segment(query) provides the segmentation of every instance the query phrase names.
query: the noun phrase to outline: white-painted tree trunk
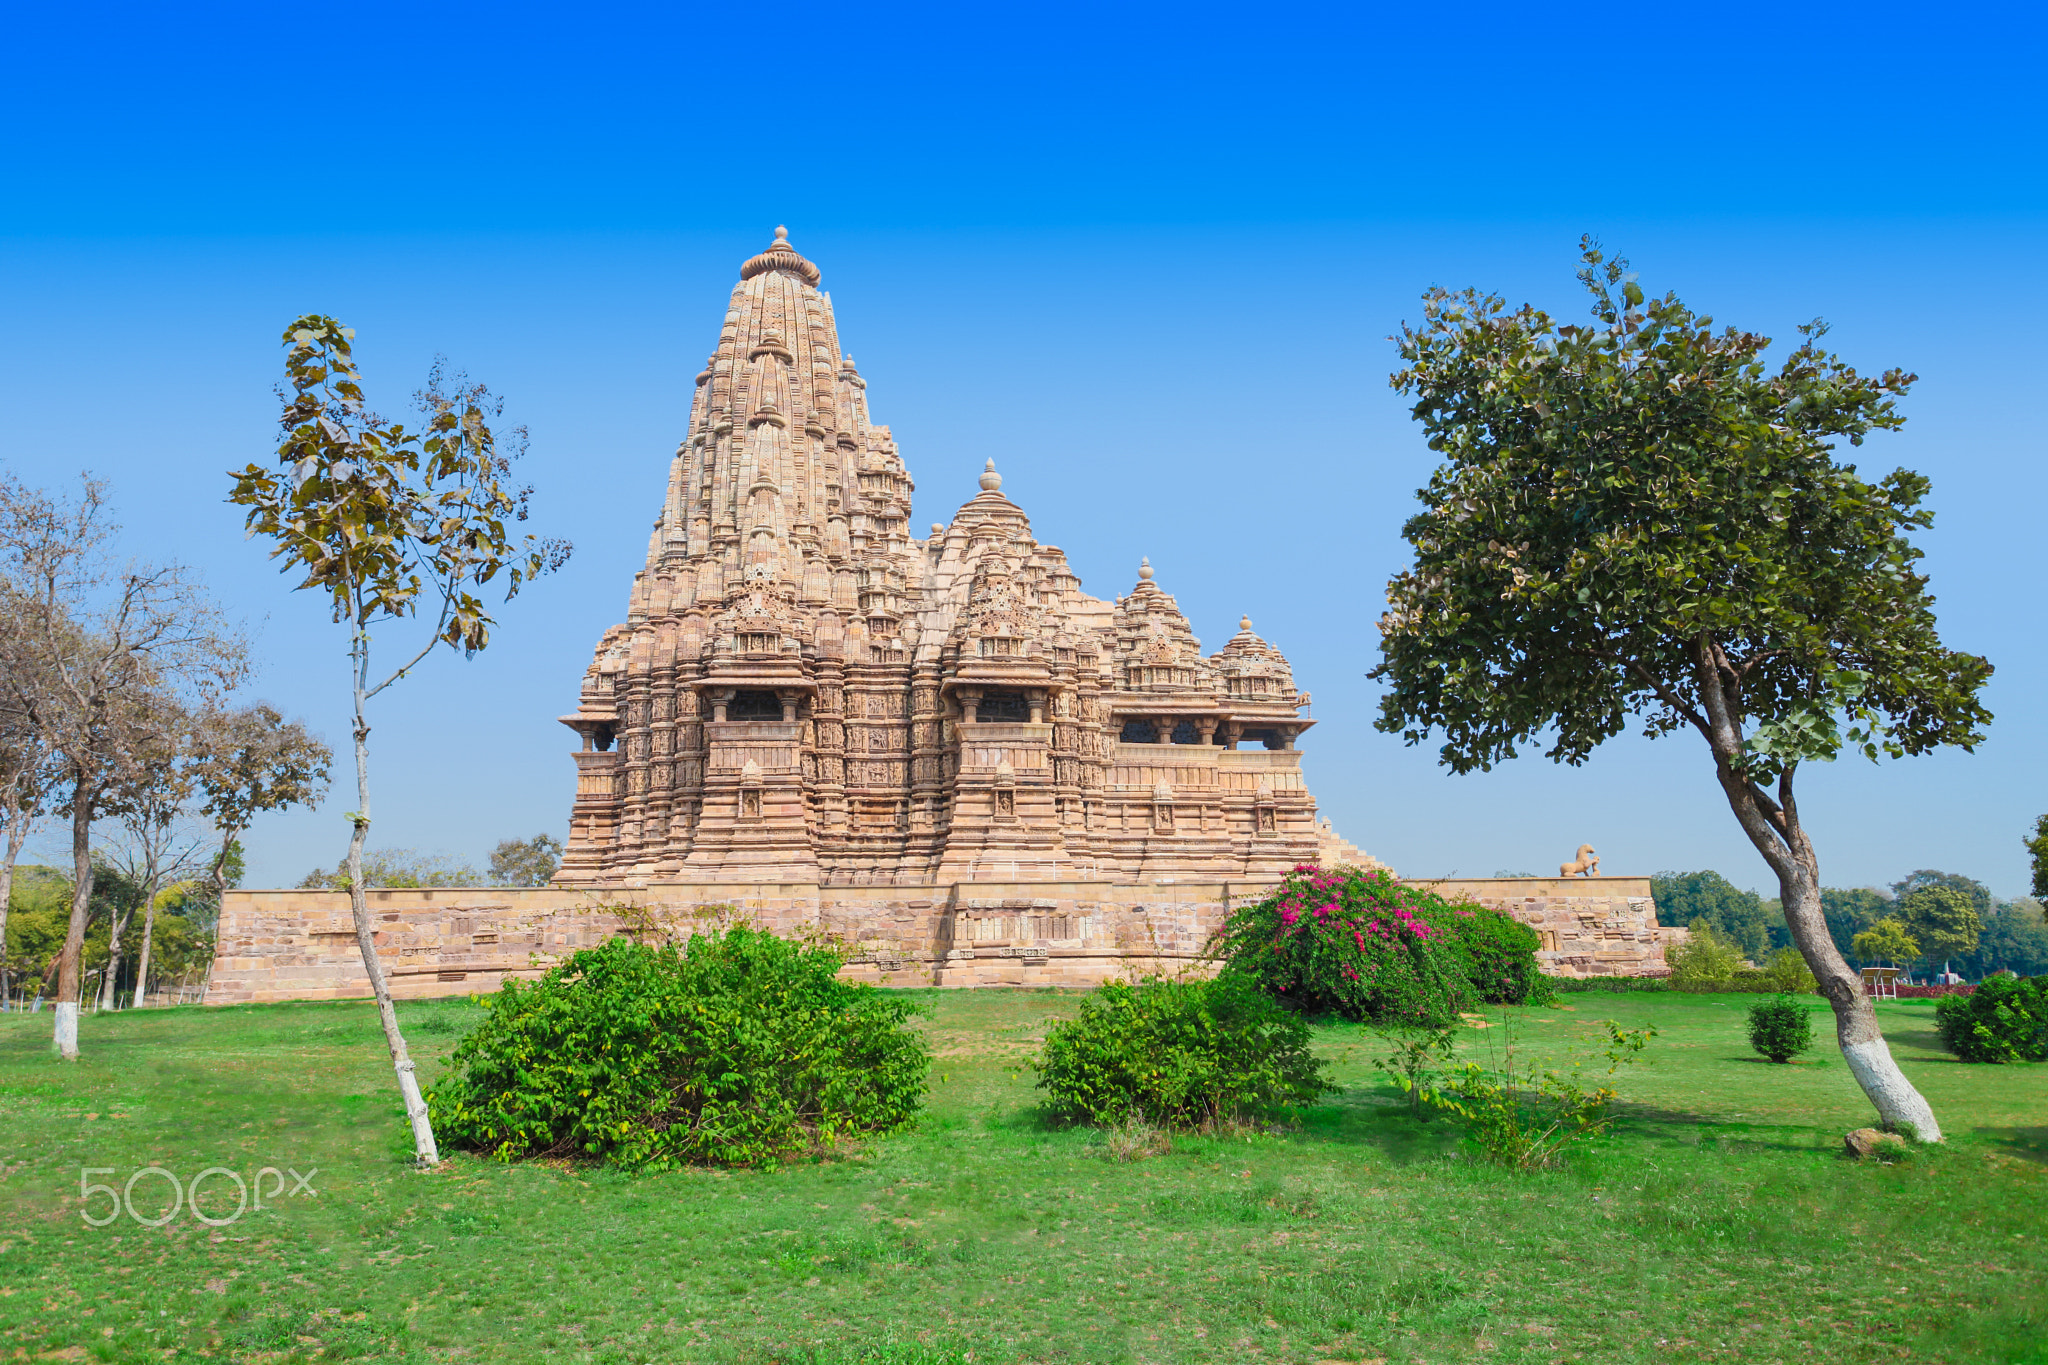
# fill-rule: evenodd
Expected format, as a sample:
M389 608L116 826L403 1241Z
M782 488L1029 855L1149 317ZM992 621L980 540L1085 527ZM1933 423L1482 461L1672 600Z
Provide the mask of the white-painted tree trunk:
M367 738L369 731L364 712L367 687L367 639L358 627L351 653L354 672L355 719L353 732L358 791L358 800L346 862L353 919L360 951L370 983L415 1144L415 1162L422 1167L436 1167L440 1160L427 1106L418 1085L414 1066L395 1015L395 1009L379 958L362 879L361 857L370 824L370 796L367 772Z
M75 1060L78 1055L78 1027L80 1007L77 1000L66 1002L61 1001L56 1004L53 1044L60 1057Z
M74 868L73 896L65 939L59 953L56 1021L53 1041L59 1057L74 1061L78 1055L78 1013L81 994L81 957L94 873L90 855L91 813L97 804L98 792L92 789L89 780L74 767L72 787L72 837Z

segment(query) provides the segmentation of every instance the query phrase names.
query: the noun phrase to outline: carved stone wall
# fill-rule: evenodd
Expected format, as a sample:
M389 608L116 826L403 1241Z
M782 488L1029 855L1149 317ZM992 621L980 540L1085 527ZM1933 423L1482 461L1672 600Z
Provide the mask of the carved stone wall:
M916 888L847 888L808 883L661 884L628 890L482 889L391 890L370 892L378 948L394 993L403 999L490 992L508 977L531 978L578 948L596 946L628 927L682 938L702 924L739 918L778 933L821 932L853 951L845 977L892 986L1093 986L1113 976L1156 971L1208 970L1200 951L1232 907L1268 893L1271 882L1168 881L1144 886L1080 880L967 883ZM326 891L230 891L224 903L206 1002L214 1005L368 996L345 893ZM1607 877L1587 879L1493 879L1428 883L1437 890L1509 911L1545 936L1539 959L1554 976L1662 975L1664 945L1682 940L1685 931L1658 928L1646 878Z

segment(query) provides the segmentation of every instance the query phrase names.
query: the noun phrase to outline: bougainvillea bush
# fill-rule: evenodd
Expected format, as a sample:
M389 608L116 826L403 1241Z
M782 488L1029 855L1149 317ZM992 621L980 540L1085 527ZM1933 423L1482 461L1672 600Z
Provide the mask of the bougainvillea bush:
M565 1154L653 1170L695 1163L758 1165L821 1150L839 1138L897 1130L916 1116L926 1092L930 1056L923 1035L907 1025L919 1007L900 995L837 979L842 958L828 947L791 942L745 926L693 936L684 949L648 946L623 937L576 954L532 984L510 981L487 1002L488 1015L456 1048L452 1071L428 1095L434 1127L454 1144L504 1159Z
M1545 985L1535 967L1536 934L1508 917L1475 905L1450 903L1436 894L1402 883L1387 871L1300 865L1268 897L1235 911L1220 932L1213 949L1229 966L1306 1014L1334 1013L1350 1019L1439 1026L1479 1001L1517 1003L1543 997Z

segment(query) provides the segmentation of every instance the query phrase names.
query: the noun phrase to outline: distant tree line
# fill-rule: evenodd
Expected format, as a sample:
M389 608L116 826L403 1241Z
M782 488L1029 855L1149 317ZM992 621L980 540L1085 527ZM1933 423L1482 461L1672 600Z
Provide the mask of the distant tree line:
M561 841L544 832L529 839L509 839L498 842L491 855L487 873L480 873L471 865L446 855L407 848L367 849L361 855L362 884L366 888L428 888L482 886L509 887L546 887L557 869L563 848ZM349 889L350 883L345 860L332 870L316 869L300 881L300 889Z
M1964 875L1921 868L1887 887L1822 888L1821 903L1828 931L1838 951L1854 965L1897 965L1937 972L1944 965L1968 979L1979 979L2004 969L2026 976L2048 974L2048 922L2039 899L2029 896L2006 900L1994 897L1983 883ZM1792 942L1779 901L1734 886L1717 871L1661 872L1652 877L1652 892L1660 923L1685 927L1703 922L1738 947L1746 958L1759 963Z

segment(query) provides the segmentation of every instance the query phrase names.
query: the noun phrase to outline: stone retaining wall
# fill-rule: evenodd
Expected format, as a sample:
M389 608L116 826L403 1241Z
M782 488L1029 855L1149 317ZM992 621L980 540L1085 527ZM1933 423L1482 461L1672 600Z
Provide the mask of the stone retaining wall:
M681 939L702 926L745 921L783 935L820 934L849 946L848 979L899 986L1092 986L1121 973L1210 969L1200 952L1232 907L1267 894L1269 884L1245 882L1126 885L1098 882L1022 882L931 887L828 888L809 883L660 884L629 890L466 888L379 890L368 893L378 951L395 997L414 998L493 992L507 977L535 978L560 957L627 931ZM332 891L229 891L223 905L207 1004L368 997L346 893ZM1664 974L1663 945L1685 932L1658 929L1645 878L1497 879L1426 883L1446 893L1505 909L1544 934L1544 970L1566 976Z

